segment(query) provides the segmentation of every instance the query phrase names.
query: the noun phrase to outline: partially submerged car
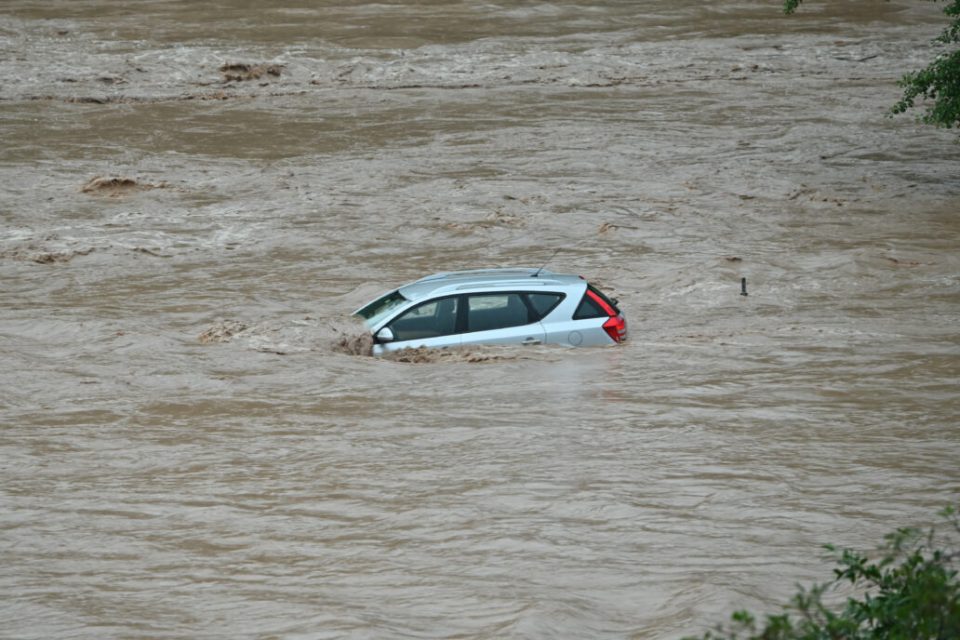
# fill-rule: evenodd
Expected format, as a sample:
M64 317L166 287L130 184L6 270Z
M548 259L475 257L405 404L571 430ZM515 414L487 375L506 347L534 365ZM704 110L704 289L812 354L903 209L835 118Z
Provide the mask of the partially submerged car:
M373 336L373 355L407 348L428 347L451 347L465 345L555 344L575 346L610 345L623 342L627 336L626 320L614 301L579 276L553 273L542 269L503 268L439 273L428 276L386 293L355 311L353 315L361 317Z

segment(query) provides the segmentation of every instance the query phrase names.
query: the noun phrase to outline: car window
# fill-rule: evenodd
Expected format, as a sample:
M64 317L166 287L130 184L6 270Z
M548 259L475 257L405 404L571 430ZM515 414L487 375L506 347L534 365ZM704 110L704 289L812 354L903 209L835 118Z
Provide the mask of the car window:
M478 294L467 296L467 331L483 331L523 325L536 321L531 315L530 311L518 293L511 293L501 294Z
M620 313L616 300L611 298L605 294L592 284L588 284L588 289L600 298L604 302L608 305L613 309L615 313Z
M609 316L590 296L585 293L573 316L574 320L597 318L605 318Z
M542 319L559 304L563 297L563 294L553 293L529 293L527 298L536 313L538 319Z
M428 338L449 335L454 333L456 324L458 301L458 297L449 297L423 303L409 310L388 325L394 334L396 341L401 341Z

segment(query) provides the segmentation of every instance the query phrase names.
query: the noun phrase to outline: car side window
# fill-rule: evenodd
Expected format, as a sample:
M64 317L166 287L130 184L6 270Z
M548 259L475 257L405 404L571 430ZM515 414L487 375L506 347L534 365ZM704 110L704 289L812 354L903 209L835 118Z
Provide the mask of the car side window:
M492 330L528 324L536 320L518 293L499 293L495 294L478 294L467 296L467 313L466 328L467 332Z
M527 295L527 299L535 312L538 320L542 319L554 309L560 302L564 296L558 293L531 293Z
M423 303L410 309L388 325L393 332L396 341L401 341L437 337L449 335L455 333L458 303L458 297L449 297Z

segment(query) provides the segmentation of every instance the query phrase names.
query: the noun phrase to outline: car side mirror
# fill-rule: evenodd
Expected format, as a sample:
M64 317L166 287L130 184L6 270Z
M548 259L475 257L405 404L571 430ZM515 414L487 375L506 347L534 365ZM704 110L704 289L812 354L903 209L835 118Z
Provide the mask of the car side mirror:
M393 331L388 327L383 327L375 334L375 338L376 342L381 343L385 343L394 341L395 337Z

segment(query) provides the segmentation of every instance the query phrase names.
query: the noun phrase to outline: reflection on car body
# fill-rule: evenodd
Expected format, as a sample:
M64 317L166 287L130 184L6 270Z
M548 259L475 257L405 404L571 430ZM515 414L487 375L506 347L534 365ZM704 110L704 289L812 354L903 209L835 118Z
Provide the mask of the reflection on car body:
M553 273L542 269L508 268L437 273L385 293L353 313L362 318L374 337L374 356L405 348L495 344L559 344L576 346L609 345L623 342L627 335L626 320L615 302L579 276Z

